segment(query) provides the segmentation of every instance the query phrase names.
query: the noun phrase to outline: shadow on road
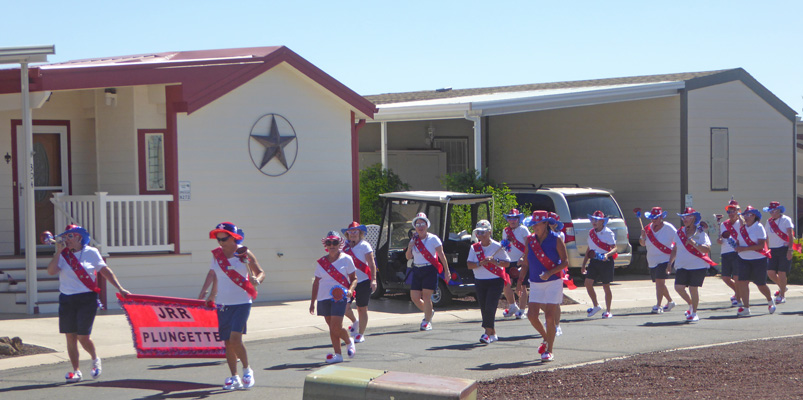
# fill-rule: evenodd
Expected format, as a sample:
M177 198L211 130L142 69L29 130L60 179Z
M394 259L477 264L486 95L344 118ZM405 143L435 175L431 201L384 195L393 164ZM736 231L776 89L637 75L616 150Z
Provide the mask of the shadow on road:
M0 388L0 393L5 393L9 392L22 391L42 389L46 389L55 388L60 386L67 385L67 383L50 383L48 384L28 385L11 387L5 388Z
M478 367L467 368L467 370L482 371L488 371L504 369L517 369L531 367L541 366L547 364L540 361L541 360L525 361L507 363L487 363L476 366Z
M118 388L148 390L159 391L160 393L143 397L140 399L203 398L208 397L216 392L227 392L220 389L220 386L193 382L143 379L126 379L122 380L102 381L85 384L80 386L91 387Z
M303 364L284 364L276 365L269 367L263 369L269 371L294 370L302 371L311 370L315 368L319 368L325 365L325 363L307 363Z
M668 321L664 322L647 322L639 326L646 327L655 327L676 326L685 325L688 323L685 321Z
M176 365L172 364L168 365L153 365L148 367L148 370L166 370L186 368L205 367L212 366L216 366L220 365L225 364L225 361L216 361L204 362L185 364Z

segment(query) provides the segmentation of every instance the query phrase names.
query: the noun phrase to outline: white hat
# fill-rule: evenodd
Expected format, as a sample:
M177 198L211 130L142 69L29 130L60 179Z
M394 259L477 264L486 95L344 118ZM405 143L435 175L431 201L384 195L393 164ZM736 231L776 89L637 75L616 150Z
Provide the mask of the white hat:
M423 213L418 213L412 221L413 226L415 226L416 221L420 219L425 221L427 225L427 229L428 228L432 225L431 224L425 213L421 212Z

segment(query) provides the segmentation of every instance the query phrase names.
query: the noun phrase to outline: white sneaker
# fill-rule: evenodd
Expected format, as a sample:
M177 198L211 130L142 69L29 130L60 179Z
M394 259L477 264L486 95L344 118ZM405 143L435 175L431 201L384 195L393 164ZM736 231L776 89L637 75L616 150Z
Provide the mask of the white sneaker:
M489 344L493 341L492 340L490 336L486 334L482 334L479 340L480 342L481 343L485 344Z
M769 305L768 308L770 314L774 314L775 310L776 312L776 307L775 303L773 303Z
M735 296L731 296L730 301L731 299L731 306L734 307L738 306L739 305L739 301L737 300Z
M349 326L348 330L350 335L353 336L359 333L359 319L355 320L353 324Z
M240 375L235 375L228 378L224 381L223 389L226 390L233 390L240 389L243 387L242 382L239 376Z
M748 308L740 307L737 311L737 317L749 317L751 314L750 309Z
M524 314L524 311L520 309L516 312L515 317L515 319L522 319Z
M656 305L652 307L652 309L651 313L654 314L660 314L663 312L663 308L661 306L657 305Z
M343 359L341 354L328 354L325 361L327 364L331 364L343 362Z
M509 306L509 308L504 310L503 313L503 317L507 317L514 316L520 311L519 308L516 303L514 303Z
M697 314L693 312L688 315L687 314L686 321L689 322L698 322L699 320L699 318Z
M364 337L365 336L361 334L357 334L354 338L354 342L357 343L362 343L365 341Z
M554 357L551 352L545 351L541 356L541 361L544 362L548 362L553 360L554 358Z
M94 379L98 378L101 375L102 371L101 360L98 356L98 358L92 361L91 377Z
M347 348L347 353L349 358L353 358L356 353L356 347L353 339L352 339Z
M427 321L423 321L420 326L420 330L423 331L428 331L432 330L432 326L431 322Z
M253 370L249 367L243 371L242 384L242 389L245 389L253 387L255 383L255 380L253 374Z
M594 307L587 309L587 317L591 317L601 310L601 307L599 306L594 306Z
M786 301L785 297L783 297L779 296L775 298L775 303L777 304L781 304L786 303Z
M608 319L613 317L613 314L610 312L607 311L603 313L602 316L603 319Z
M491 342L495 342L499 340L497 335L495 334L490 336Z
M663 311L666 312L671 311L676 305L677 304L673 301L668 302L663 308Z
M560 326L556 326L556 331L555 336L558 337L556 336L561 336L562 334L562 330Z
M73 383L80 382L82 379L82 374L80 370L76 370L72 372L68 372L65 376L65 379L67 383Z

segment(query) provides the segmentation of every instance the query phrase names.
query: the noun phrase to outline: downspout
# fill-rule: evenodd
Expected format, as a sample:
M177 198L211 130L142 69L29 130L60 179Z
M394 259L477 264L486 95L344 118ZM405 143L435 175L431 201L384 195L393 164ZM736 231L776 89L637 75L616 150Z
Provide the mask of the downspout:
M689 189L688 162L688 93L684 88L679 91L680 97L680 205L679 210L685 210L685 199Z
M381 130L380 147L380 151L381 163L382 169L388 169L387 148L387 122L383 120L380 124Z
M474 165L480 177L482 177L482 141L481 143L482 135L482 129L480 112L476 111L471 112L465 112L464 117L466 119L473 122L474 142Z

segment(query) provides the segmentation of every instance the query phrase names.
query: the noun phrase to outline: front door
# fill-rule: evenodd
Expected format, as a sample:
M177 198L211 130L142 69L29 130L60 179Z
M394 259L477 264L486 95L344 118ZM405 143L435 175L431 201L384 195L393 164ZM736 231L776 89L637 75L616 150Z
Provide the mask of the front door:
M65 228L55 226L55 209L50 200L55 192L69 194L68 141L68 128L67 124L53 125L44 125L45 121L33 125L34 175L35 230L38 238L40 233L47 230L57 234ZM18 242L21 253L25 251L25 235L26 231L25 214L26 206L20 184L27 182L22 177L24 173L24 138L23 125L16 125L16 151L17 173L14 184L19 210L17 224L19 228ZM53 247L39 244L37 248L44 250Z

